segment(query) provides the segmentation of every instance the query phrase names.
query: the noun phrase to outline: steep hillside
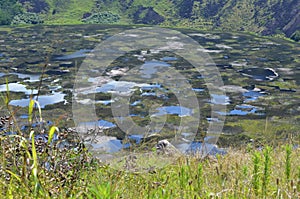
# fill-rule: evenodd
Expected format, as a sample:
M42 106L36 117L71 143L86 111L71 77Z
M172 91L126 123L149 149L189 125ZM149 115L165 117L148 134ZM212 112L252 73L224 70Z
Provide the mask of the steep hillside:
M280 34L284 33L287 37L292 37L296 40L300 39L300 0L209 0L153 0L149 1L139 0L46 0L19 0L23 7L23 11L38 13L42 17L44 22L49 24L90 23L108 23L115 22L129 24L137 23L138 24L149 24L156 25L188 27L207 29L220 29L234 31L244 31L260 33L264 35ZM0 23L5 24L1 20L7 11L5 9L5 2L15 3L18 0L4 0L0 2ZM13 10L9 16L13 17L17 10ZM105 20L106 16L113 20ZM10 21L5 19L6 24Z

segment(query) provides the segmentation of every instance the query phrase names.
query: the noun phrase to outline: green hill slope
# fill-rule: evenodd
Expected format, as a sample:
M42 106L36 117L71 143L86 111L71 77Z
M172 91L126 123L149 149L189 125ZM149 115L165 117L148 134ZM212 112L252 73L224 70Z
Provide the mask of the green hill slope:
M116 22L126 24L145 24L171 26L189 27L205 29L220 29L234 31L244 31L260 33L264 35L277 34L284 34L289 37L293 37L295 40L299 40L300 34L300 1L298 0L205 0L153 0L149 1L139 0L47 0L19 0L23 7L23 11L39 13L42 17L44 22L48 24L66 24L83 23L82 18L94 17L91 22L107 23ZM103 20L103 17L114 17L118 20ZM3 0L3 2L16 2L16 0ZM0 18L3 10L0 2ZM99 13L103 13L99 18Z

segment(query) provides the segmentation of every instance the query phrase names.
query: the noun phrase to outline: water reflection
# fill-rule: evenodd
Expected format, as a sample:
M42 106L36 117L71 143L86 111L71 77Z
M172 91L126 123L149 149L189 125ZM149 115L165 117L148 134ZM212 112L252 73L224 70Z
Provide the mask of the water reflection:
M75 52L71 54L65 55L58 57L55 58L55 60L68 60L78 58L83 58L87 56L87 53L89 53L93 51L89 49L80 49L80 50Z
M211 103L213 104L226 105L230 104L230 100L228 96L225 95L211 94Z
M99 120L97 121L81 122L79 125L79 127L83 127L87 129L89 128L93 128L98 127L102 129L107 129L116 127L117 126L113 123L105 120Z
M15 73L11 73L9 74L17 75L19 79L25 79L24 82L35 82L40 81L40 74L29 74L17 73L13 72Z
M169 57L167 56L160 59L162 61L174 61L179 60L175 57Z
M263 109L250 105L245 104L243 105L237 105L234 109L229 112L217 112L218 114L223 115L233 116L236 115L240 116L251 115L251 114L256 115L262 115L264 114L258 111L262 110Z
M170 65L165 62L157 61L153 60L155 61L147 61L142 65L140 69L142 74L141 77L146 78L150 78L160 70L157 70L161 67L169 67Z
M37 94L38 92L38 90L34 89L27 89L26 86L20 83L10 83L7 85L8 84L4 84L0 85L0 92L5 92L7 91L7 87L8 85L9 92L21 92L27 94L25 95Z
M65 100L64 101L65 94L58 92L53 92L52 94L46 95L42 95L38 97L38 101L41 107L41 108L45 108L46 104L47 105L55 104L60 102L64 102ZM10 105L25 107L27 107L29 104L30 99L29 98L27 99L14 100L10 101ZM33 99L37 99L36 95Z
M272 80L280 75L278 75L278 74L274 69L270 68L248 68L240 71L242 75L250 77L258 81L261 81Z
M265 95L264 93L259 90L249 90L251 91L244 92L243 95L246 99L243 101L246 102L254 101L258 100L259 97Z
M180 106L162 106L164 107L160 107L155 110L159 111L151 116L152 117L157 116L168 115L166 114L174 115L178 115L179 117L190 116L192 115L192 110L188 108Z

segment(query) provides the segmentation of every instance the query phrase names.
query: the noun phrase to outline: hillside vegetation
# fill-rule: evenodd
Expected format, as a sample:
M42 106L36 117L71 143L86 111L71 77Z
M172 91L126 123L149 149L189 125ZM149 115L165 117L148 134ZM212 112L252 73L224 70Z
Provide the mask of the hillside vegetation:
M42 18L35 21L27 20L28 23L67 24L90 23L106 23L143 24L187 27L206 29L218 29L234 31L243 31L259 33L264 35L281 34L299 41L300 33L300 1L296 0L229 0L179 0L175 1L167 0L153 0L149 1L135 0L87 0L83 1L79 0L5 0L0 2L0 24L10 24L14 21L14 17L19 14L24 14L23 18L28 19L27 15L32 18L32 14L27 13L35 13Z

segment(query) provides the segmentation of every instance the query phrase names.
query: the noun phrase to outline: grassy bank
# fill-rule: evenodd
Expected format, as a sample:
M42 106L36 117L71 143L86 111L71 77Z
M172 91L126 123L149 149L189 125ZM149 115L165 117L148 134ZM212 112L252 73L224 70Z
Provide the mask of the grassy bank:
M182 159L177 160L174 164L152 173L142 173L138 174L114 171L108 167L98 168L86 174L86 178L91 180L82 192L84 197L85 193L92 198L106 198L102 196L109 191L110 198L298 198L300 193L300 187L299 180L300 176L299 154L299 150L290 151L290 148L287 146L282 148L274 149L267 148L262 151L231 151L225 156L214 159L207 159L200 161L194 158ZM95 176L92 180L89 176Z
M161 168L155 168L142 172L130 172L119 170L115 170L109 166L86 156L85 163L81 164L77 160L82 160L82 155L64 151L52 159L57 163L57 168L50 172L42 165L34 162L33 148L29 150L29 154L23 156L33 165L28 164L16 165L16 161L11 162L7 157L7 150L5 153L3 142L9 138L1 136L2 145L1 156L1 166L2 171L0 187L2 198L124 198L299 198L300 194L300 152L299 148L295 148L291 145L286 145L276 148L265 147L261 151L248 145L247 149L239 150L229 150L227 155L200 159L193 157L182 157L176 160L174 158L174 163ZM68 159L68 163L64 164L59 164L64 158ZM36 161L44 160L42 156L38 156ZM2 169L9 164L11 165L6 169ZM34 168L37 169L35 174Z

